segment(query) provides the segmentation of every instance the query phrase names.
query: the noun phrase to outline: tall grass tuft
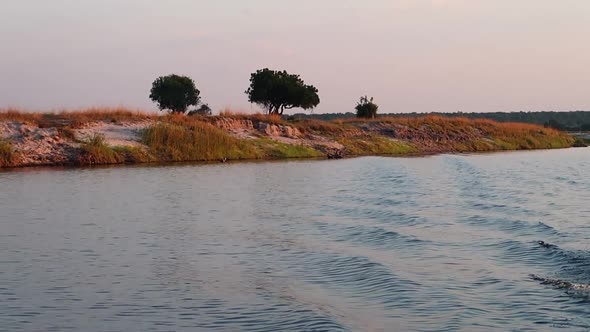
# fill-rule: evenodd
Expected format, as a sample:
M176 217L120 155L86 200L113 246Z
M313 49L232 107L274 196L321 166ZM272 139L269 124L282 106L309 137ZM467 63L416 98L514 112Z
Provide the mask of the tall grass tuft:
M0 121L15 121L33 124L43 128L58 127L56 128L67 126L73 128L77 128L87 123L100 121L115 122L135 122L153 119L157 119L160 115L147 113L138 110L125 108L96 108L98 107L79 110L72 110L55 112L39 113L28 112L10 108L8 109L0 109Z
M233 137L210 124L198 121L191 120L186 117L175 119L168 119L168 122L161 122L145 129L142 134L142 142L149 147L151 153L160 160L165 161L210 161L217 160L258 159L263 157L262 153L250 142Z
M78 157L78 162L83 165L106 164L111 164L122 163L126 160L124 154L108 145L103 135L97 134L85 139L80 147L81 151Z
M127 163L143 163L154 162L159 161L143 147L135 146L116 146L112 148L115 152L123 156L124 161Z
M7 167L12 166L15 164L17 155L12 146L9 142L1 138L0 139L0 167Z

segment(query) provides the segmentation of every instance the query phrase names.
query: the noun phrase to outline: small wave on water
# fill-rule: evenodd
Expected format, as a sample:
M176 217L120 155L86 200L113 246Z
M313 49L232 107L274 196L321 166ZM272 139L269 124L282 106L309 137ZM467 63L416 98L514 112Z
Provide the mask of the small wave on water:
M565 250L554 244L543 241L536 242L540 248L546 249L552 254L551 258L559 262L559 267L554 273L558 276L553 278L540 276L536 274L529 274L532 280L540 282L541 285L548 285L558 289L566 290L568 294L590 298L590 253L583 251L573 251Z
M355 298L363 298L392 306L400 306L411 305L414 300L412 296L420 285L414 281L402 279L386 267L365 257L340 255L323 253L305 253L303 269L297 268L293 270L294 275L298 275L307 282L320 285L332 290L341 292Z
M547 249L547 253L556 261L560 263L563 271L567 271L570 275L575 275L579 278L587 278L590 282L590 252L583 250L570 250L562 249L557 245L543 241L538 241L537 243L540 248Z
M3 177L0 195L0 255L0 330L10 331L272 331L546 331L561 328L573 331L590 331L590 230L589 223L590 179L567 169L584 170L590 165L590 153L578 150L466 156L452 155L421 158L363 158L326 162L266 163L170 167L95 169L68 172L10 173ZM555 174L566 174L570 179L554 180Z
M465 222L472 226L489 228L511 234L517 234L523 236L539 235L543 236L564 237L565 235L561 233L555 228L541 221L528 221L519 219L515 219L510 216L494 217L476 215L465 218Z
M414 236L400 234L400 233L377 226L355 225L342 225L317 222L317 228L327 236L338 242L344 242L353 243L366 246L387 249L397 249L408 248L413 250L417 250L419 246L426 244L428 241L422 240Z

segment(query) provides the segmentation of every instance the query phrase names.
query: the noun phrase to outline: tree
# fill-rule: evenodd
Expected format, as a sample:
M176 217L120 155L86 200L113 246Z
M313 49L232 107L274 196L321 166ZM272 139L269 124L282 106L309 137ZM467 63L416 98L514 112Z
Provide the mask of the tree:
M378 109L378 105L376 105L373 101L373 97L370 98L370 99L366 96L362 96L357 104L355 108L357 112L356 115L359 118L375 118L377 114Z
M250 86L245 92L248 96L249 102L259 104L270 114L283 114L285 109L302 108L305 110L314 108L320 103L320 99L318 95L318 89L310 85L306 85L302 79L297 75L288 74L286 71L276 71L266 68L251 74L250 82Z
M150 93L150 99L158 104L159 110L169 110L174 113L185 113L189 105L197 105L200 100L200 92L196 87L194 81L189 77L172 74L167 76L158 77L152 84L152 87Z

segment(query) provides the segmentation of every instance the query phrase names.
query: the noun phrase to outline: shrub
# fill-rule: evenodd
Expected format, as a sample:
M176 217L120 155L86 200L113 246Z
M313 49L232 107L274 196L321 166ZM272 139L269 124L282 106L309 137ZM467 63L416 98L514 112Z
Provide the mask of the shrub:
M188 113L189 116L193 116L197 115L204 116L210 116L212 115L212 111L208 104L202 104L199 108L192 110Z
M356 110L356 114L358 118L369 118L371 119L376 118L378 107L379 106L374 103L373 102L373 97L370 98L370 99L367 96L361 97L355 108Z

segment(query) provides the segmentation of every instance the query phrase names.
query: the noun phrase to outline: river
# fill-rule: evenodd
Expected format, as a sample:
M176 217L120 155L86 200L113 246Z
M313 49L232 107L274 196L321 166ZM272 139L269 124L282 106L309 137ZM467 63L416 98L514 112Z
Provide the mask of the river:
M307 161L62 169L21 169L0 172L0 331L482 331L590 330L590 149L562 150L465 155L444 155L410 158L369 157L331 161Z

